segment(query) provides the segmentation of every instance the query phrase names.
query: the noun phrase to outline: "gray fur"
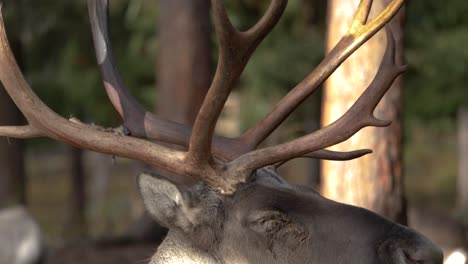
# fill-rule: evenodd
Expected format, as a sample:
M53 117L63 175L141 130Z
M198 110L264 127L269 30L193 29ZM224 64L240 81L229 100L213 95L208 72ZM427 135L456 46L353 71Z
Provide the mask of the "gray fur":
M302 263L323 264L356 263L365 264L385 263L394 264L420 263L431 264L441 264L443 256L440 249L425 237L410 229L392 222L364 209L334 202L323 197L307 187L290 185L272 170L262 168L248 182L240 186L233 196L224 196L201 183L188 187L179 187L165 180L148 175L140 175L139 184L146 207L156 220L170 229L168 235L151 260L151 264L186 263L190 264L201 263L211 264L218 263L259 264L263 263L274 264L280 263L297 264Z
M34 264L39 262L42 254L42 248L43 250L41 235L38 225L24 207L15 207L7 209L0 210L0 264Z

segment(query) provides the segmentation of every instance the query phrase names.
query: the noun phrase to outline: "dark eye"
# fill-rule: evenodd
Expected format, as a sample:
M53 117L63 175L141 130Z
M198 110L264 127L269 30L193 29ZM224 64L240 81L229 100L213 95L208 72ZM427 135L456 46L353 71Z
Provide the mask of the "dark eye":
M275 232L285 227L289 221L289 219L287 215L281 212L275 211L259 211L251 214L248 221L249 223L249 227L254 231L258 233L268 233Z

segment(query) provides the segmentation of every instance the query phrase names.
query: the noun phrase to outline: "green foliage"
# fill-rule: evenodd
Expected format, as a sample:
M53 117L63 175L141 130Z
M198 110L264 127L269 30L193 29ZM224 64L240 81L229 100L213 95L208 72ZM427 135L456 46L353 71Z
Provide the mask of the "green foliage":
M91 31L89 26L86 1L19 1L5 4L6 20L10 39L18 39L21 43L22 49L20 61L29 81L40 97L52 108L65 117L75 116L88 122L95 122L107 125L114 125L119 118L109 103L102 84L93 49ZM151 106L154 98L154 88L155 31L156 3L151 5L146 1L112 1L110 13L111 35L118 64L126 83L137 98L147 106Z
M4 8L10 39L19 41L22 47L21 62L29 80L40 96L59 113L65 116L73 115L85 120L114 125L118 118L105 96L95 61L85 1L36 1L18 0L5 3ZM407 54L410 70L406 75L405 104L405 116L409 125L415 120L434 120L441 124L453 119L459 105L468 103L466 66L468 62L468 54L464 45L468 40L468 2L464 0L441 1L437 0L409 1L407 25ZM243 107L244 127L248 127L266 114L273 104L311 71L324 54L325 8L323 1L311 0L291 0L278 26L260 47L246 69L240 83L243 93L244 105L249 107ZM155 97L155 64L158 42L156 30L157 12L157 3L141 0L128 1L116 0L111 3L111 30L115 54L124 79L135 96L151 110ZM269 0L240 0L227 2L230 17L238 29L245 29L256 23L267 7Z
M416 30L421 31L432 32L436 29L446 29L468 24L468 18L466 15L468 11L468 3L464 0L450 0L446 1L432 0L415 0L413 1L409 1L408 10L408 27L410 31Z
M278 25L257 50L244 73L241 84L243 105L247 107L241 109L242 120L244 129L250 127L269 112L274 104L298 83L308 75L319 62L324 53L324 29L322 24L308 24L307 14L302 13L303 1L295 0L289 2L288 6ZM230 2L230 15L236 27L243 30L255 24L265 11L269 1L252 1L245 0ZM300 110L292 119L303 119L304 111Z
M456 131L446 126L439 124L435 127L427 122L415 121L406 129L410 139L406 143L404 155L405 188L407 197L411 203L418 205L427 205L429 201L433 207L450 207L455 203L456 189L457 163L457 148Z
M444 124L446 119L453 120L460 105L468 103L468 92L466 88L468 77L466 65L468 65L468 54L464 45L468 42L468 18L466 14L468 10L468 2L464 0L441 1L437 0L427 0L425 1L410 1L408 13L407 54L410 70L406 77L407 83L405 93L406 115L409 126L416 119Z

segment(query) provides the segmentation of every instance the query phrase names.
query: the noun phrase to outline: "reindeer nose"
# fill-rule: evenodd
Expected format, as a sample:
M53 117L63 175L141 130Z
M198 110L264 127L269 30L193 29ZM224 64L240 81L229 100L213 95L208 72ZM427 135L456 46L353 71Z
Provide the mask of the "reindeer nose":
M425 241L421 241L417 247L408 247L402 249L407 259L408 264L443 264L443 253L441 249L425 237Z
M384 263L395 264L443 264L443 253L441 249L430 240L424 236L406 227L399 226L399 228L392 231L384 242L380 246L378 251L379 257Z

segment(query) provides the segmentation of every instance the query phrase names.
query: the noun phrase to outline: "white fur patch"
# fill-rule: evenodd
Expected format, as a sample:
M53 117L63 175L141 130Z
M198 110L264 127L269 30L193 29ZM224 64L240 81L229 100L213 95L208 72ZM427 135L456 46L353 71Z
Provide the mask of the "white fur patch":
M29 236L24 238L20 243L17 250L16 257L16 263L32 263L39 258L40 254L40 246L39 235L34 232Z

